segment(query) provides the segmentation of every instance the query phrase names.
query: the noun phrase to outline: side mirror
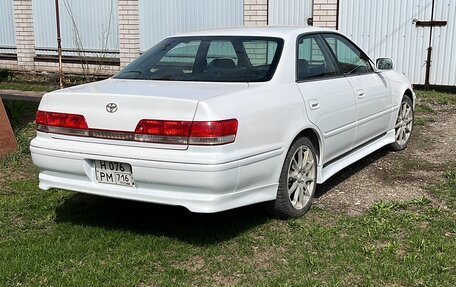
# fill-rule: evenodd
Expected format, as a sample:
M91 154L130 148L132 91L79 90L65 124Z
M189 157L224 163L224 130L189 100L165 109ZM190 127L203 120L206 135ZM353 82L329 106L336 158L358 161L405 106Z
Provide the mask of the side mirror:
M393 70L394 68L394 61L390 58L377 58L376 61L376 68L379 70Z

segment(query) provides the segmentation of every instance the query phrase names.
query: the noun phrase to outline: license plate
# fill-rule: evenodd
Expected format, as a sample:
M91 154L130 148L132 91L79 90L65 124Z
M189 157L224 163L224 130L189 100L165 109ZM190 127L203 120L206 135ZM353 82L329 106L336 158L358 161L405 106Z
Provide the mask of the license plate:
M130 164L124 163L105 161L100 161L96 160L95 163L96 178L99 183L120 185L125 186L133 186L134 182L132 174L132 169Z

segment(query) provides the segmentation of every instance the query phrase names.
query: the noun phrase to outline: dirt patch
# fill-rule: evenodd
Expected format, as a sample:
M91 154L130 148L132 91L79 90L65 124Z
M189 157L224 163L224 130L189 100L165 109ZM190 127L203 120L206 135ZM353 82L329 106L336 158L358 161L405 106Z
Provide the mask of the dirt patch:
M317 195L314 201L314 205L320 208L333 210L355 216L364 212L373 205L381 201L407 201L424 197L433 200L429 190L430 186L444 179L444 173L450 168L456 168L456 105L432 105L423 111L417 112L416 116L420 118L422 125L416 125L409 147L405 150L400 152L390 152L386 147L357 162L335 175L322 185L317 188Z
M29 179L32 172L36 169L32 162L31 158L24 156L20 155L15 159L9 159L1 158L0 161L0 194L2 193L6 194L12 191L7 186L12 182L19 181ZM1 162L2 160L11 162L7 165L3 162ZM12 162L16 160L18 162Z
M177 268L185 270L191 272L195 272L205 267L205 261L203 257L199 256L195 256L190 259L190 260L179 262L175 262L174 264Z

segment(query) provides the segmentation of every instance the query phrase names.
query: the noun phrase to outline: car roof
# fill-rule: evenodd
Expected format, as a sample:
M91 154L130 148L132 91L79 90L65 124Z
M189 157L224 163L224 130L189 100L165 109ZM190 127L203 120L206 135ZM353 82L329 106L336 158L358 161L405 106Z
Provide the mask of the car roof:
M295 26L252 26L250 27L234 27L214 29L196 31L183 33L172 36L172 37L176 37L203 36L253 36L274 37L285 38L292 37L294 38L299 35L304 33L321 32L338 32L333 29L315 27Z

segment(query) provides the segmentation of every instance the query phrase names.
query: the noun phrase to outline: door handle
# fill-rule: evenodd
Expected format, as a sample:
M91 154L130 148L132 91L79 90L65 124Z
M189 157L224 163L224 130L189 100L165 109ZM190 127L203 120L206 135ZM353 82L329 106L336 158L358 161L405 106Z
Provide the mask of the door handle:
M320 105L319 101L317 100L311 100L309 101L310 109L310 110L314 110L319 109Z
M359 89L358 91L357 89L357 95L359 99L361 99L365 97L365 93L363 89Z

